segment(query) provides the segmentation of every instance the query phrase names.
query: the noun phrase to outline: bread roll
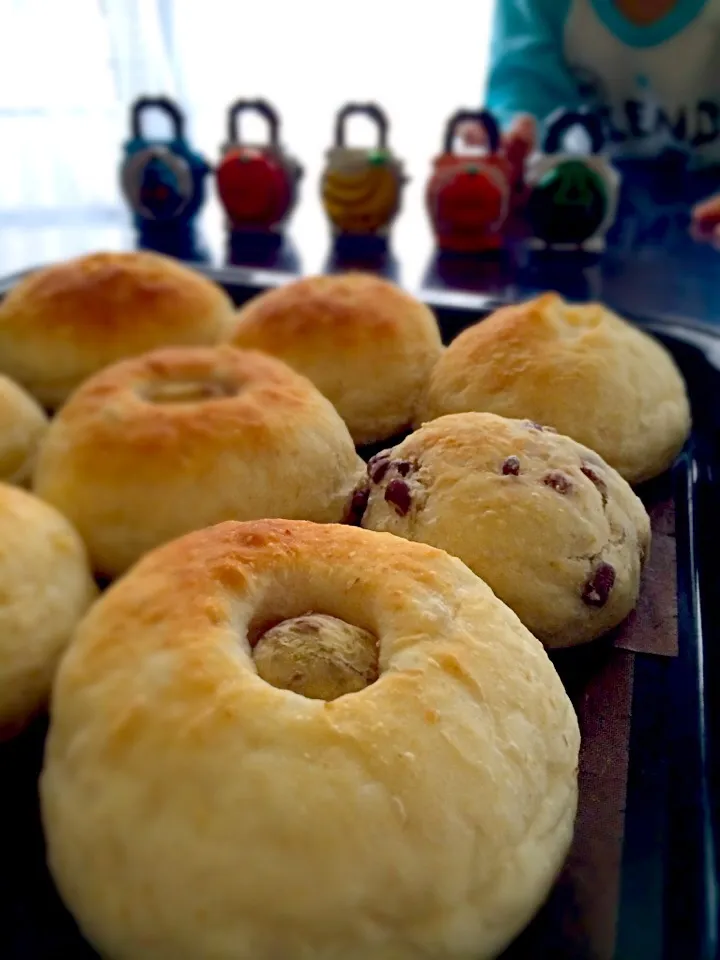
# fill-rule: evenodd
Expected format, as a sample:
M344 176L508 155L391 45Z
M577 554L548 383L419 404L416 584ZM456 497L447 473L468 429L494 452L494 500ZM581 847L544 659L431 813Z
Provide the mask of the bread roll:
M0 742L17 733L46 705L55 668L76 624L94 598L96 589L90 573L83 544L69 522L54 509L25 491L0 483Z
M487 319L463 332L450 346L432 373L428 395L418 423L456 412L485 411L516 419L527 418L552 427L595 451L633 485L665 472L679 453L690 431L690 409L683 379L670 354L659 342L599 304L567 304L556 294L546 294L528 302L500 309Z
M105 577L119 575L149 549L186 532L228 519L252 519L275 516L329 522L340 521L348 495L365 469L335 408L309 382L277 359L224 346L213 348L168 348L121 362L85 382L53 420L38 457L33 483L36 492L72 519L87 544L94 569Z
M19 282L0 305L0 370L20 382L47 408L57 408L85 378L115 361L166 345L211 345L227 338L234 318L234 306L223 290L200 274L167 257L148 252L97 253L40 269Z
M526 421L509 420L491 414L469 413L444 416L425 425L393 449L370 460L367 505L361 523L368 529L387 532L438 547L460 558L510 606L532 633L550 647L568 646L592 640L619 624L635 606L639 594L642 566L649 551L650 523L645 508L628 484L593 452L574 441Z
M398 434L411 424L431 371L442 350L439 330L433 314L428 308L390 282L361 272L342 275L305 278L252 299L240 312L232 342L239 347L257 349L279 357L310 379L333 404L345 421L356 444L370 444Z
M542 646L463 563L436 549L351 527L266 521L224 524L189 535L152 553L104 595L82 624L56 680L41 796L51 870L66 903L99 953L115 960L481 960L496 956L542 904L566 855L574 825L579 733L573 708ZM274 664L254 660L272 632L277 649ZM365 676L362 685L349 682L353 664ZM289 649L282 669L283 630ZM294 675L296 692L281 687Z
M43 410L30 395L10 379L0 374L0 482L23 485L29 480L38 445L47 428L48 420Z

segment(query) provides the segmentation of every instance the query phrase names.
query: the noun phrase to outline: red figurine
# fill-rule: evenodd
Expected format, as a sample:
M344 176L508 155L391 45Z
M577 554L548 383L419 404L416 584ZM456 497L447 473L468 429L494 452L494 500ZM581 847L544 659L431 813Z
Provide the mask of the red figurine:
M512 169L507 159L500 149L500 134L498 124L489 111L474 112L460 111L449 120L445 133L444 151L434 162L434 169L426 189L426 203L439 248L446 251L463 252L481 252L498 249L502 244L502 232L511 210L512 192ZM481 124L485 128L488 147L486 153L475 156L455 154L454 143L459 125L469 121Z
M302 174L300 166L282 150L279 140L279 117L270 104L262 100L238 100L230 109L228 114L229 140L223 149L223 156L216 173L218 192L226 212L230 229L234 231L247 231L263 233L279 232L294 207L297 195L297 184ZM268 143L264 145L248 145L241 141L239 126L240 114L251 111L258 113L266 119L269 133Z

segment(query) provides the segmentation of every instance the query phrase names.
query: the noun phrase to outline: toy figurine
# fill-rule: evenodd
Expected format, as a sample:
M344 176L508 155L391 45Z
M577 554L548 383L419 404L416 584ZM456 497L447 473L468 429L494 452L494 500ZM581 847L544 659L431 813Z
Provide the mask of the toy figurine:
M121 184L124 195L133 213L136 226L141 233L155 227L167 234L169 230L186 231L192 229L193 221L205 200L205 178L211 169L206 161L191 149L185 138L184 117L177 105L166 97L142 97L135 102L131 110L131 138L124 146L124 159L121 170ZM148 139L142 133L142 117L147 109L157 109L166 114L172 123L171 139L165 141Z
M619 174L606 158L599 155L604 143L601 121L594 113L561 110L549 120L542 152L530 158L526 170L527 202L525 215L531 230L530 246L538 248L597 251L604 249L606 235L615 218L620 182ZM591 154L568 152L564 141L570 131L578 128L586 132L590 145Z
M499 249L503 241L503 230L511 210L512 189L510 164L500 150L500 134L497 122L489 111L484 110L479 112L459 111L451 117L446 127L443 152L434 162L433 172L427 186L426 203L438 246L442 251L476 253ZM478 122L485 128L488 149L480 155L463 155L453 152L458 126L468 121Z
M238 100L230 108L228 114L228 141L223 148L223 155L216 173L218 192L226 213L228 226L231 231L254 233L280 233L297 201L297 187L303 171L299 164L283 151L279 138L279 117L274 108L265 100ZM265 145L249 144L242 142L239 122L242 113L255 112L265 119L268 129L268 139Z
M339 111L336 120L334 145L328 152L321 184L322 202L336 237L383 237L387 235L390 225L399 212L402 188L406 182L401 161L393 155L388 146L388 121L382 110L375 104L348 104ZM372 120L377 129L377 145L372 148L348 147L346 141L346 125L349 117L363 115Z

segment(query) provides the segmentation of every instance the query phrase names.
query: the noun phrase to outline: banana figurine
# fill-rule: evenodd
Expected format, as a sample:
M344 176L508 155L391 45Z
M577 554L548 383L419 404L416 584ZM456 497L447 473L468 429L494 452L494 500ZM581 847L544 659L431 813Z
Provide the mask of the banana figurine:
M406 181L401 163L387 147L388 122L382 110L374 104L348 104L339 112L336 122L335 144L328 152L321 184L322 201L334 232L340 235L371 236L384 235L399 212L403 185ZM345 128L348 118L360 114L368 116L378 129L378 145L372 149L346 146Z

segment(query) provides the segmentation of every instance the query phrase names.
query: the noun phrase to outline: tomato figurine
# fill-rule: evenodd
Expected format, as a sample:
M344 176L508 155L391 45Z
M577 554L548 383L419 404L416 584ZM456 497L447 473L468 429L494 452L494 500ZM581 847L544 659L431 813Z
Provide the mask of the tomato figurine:
M216 175L218 191L231 230L264 233L279 232L287 220L297 200L297 187L302 174L301 166L283 151L279 138L279 117L273 107L264 100L238 100L229 108L228 119L229 136ZM239 126L240 115L248 112L256 112L266 120L268 128L268 142L262 146L242 143Z
M443 152L434 162L433 171L426 190L426 204L438 245L441 250L459 252L482 252L499 248L503 241L502 232L510 213L512 196L511 167L500 149L500 134L497 122L489 111L484 110L479 112L459 111L451 117L446 127ZM453 152L458 126L467 121L479 122L485 129L488 148L486 153L476 156L461 155Z
M619 185L619 175L606 158L600 155L604 142L601 122L597 115L586 111L568 111L560 110L549 122L542 153L530 159L526 170L527 200L525 215L531 229L531 246L541 247L598 250L604 247L605 237L615 218ZM564 140L572 129L583 130L588 140L591 152L586 155L564 149Z

